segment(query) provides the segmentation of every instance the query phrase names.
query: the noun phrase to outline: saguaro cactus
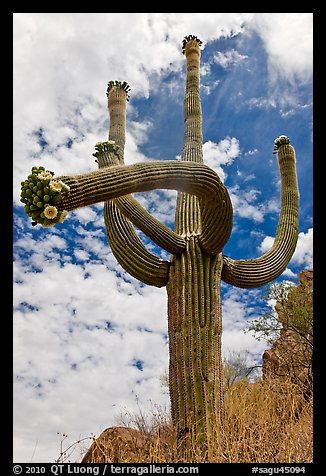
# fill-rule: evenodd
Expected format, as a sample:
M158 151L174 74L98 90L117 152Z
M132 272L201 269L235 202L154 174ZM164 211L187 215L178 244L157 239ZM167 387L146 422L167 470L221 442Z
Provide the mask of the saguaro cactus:
M147 284L159 287L166 286L168 298L168 324L170 357L169 374L172 417L180 460L193 461L196 452L201 454L202 461L210 461L219 438L223 417L223 405L221 363L221 346L222 318L220 292L221 279L234 286L247 288L260 286L274 279L282 273L295 250L298 234L298 193L294 150L285 135L276 139L274 148L277 155L281 178L281 212L274 243L271 249L261 257L250 260L233 260L221 253L231 233L233 212L229 194L217 174L203 163L202 140L202 119L199 89L200 40L192 34L183 40L183 50L187 63L186 86L184 105L184 142L181 160L170 160L124 165L126 107L129 89L126 82L110 81L107 90L110 125L108 141L98 143L94 154L100 170L80 175L53 178L53 173L34 167L26 182L22 182L22 198L26 210L35 221L47 226L62 221L70 210L104 201L104 214L107 237L117 261L133 276ZM173 189L178 191L174 232L154 218L129 194L155 189ZM134 229L134 224L159 246L171 253L170 262L158 258L147 250Z

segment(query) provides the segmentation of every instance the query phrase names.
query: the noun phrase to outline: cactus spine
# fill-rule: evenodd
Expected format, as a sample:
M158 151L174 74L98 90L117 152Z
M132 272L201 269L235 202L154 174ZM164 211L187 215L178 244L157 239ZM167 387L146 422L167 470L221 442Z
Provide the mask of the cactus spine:
M211 461L213 452L220 440L223 421L223 405L221 359L222 316L220 294L221 280L238 287L258 287L274 279L284 271L295 250L298 234L298 192L294 149L284 135L274 141L281 177L281 212L274 243L271 249L261 257L250 260L233 260L221 253L230 235L232 226L232 207L228 192L215 172L203 163L202 140L202 117L199 91L200 41L196 36L191 35L184 38L183 46L187 67L184 107L184 141L181 160L170 160L124 165L126 109L130 88L126 82L110 81L107 90L110 125L108 141L96 144L96 156L99 170L81 175L58 177L69 191L56 205L59 213L105 201L104 214L107 237L116 259L130 274L143 282L157 287L166 286L168 298L168 324L170 357L169 372L171 410L180 461L193 461L196 454L201 454L202 461ZM155 189L173 189L178 191L174 232L154 218L129 194ZM147 250L135 231L135 225L161 247L171 253L170 261L161 260ZM22 184L22 199L26 204L29 199L25 193L28 185Z

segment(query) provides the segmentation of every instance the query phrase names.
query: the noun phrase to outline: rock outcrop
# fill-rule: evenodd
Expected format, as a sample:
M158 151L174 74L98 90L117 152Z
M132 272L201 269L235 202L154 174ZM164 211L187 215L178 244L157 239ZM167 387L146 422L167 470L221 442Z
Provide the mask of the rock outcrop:
M147 438L138 430L132 428L115 426L105 429L92 444L83 458L81 462L84 463L92 463L117 462L122 461L123 454L128 454L128 458L135 456L140 449L144 449L148 444Z
M149 462L157 450L161 451L168 447L171 447L171 433L169 429L161 428L158 432L153 434L138 430L133 428L121 426L116 426L105 429L94 441L82 459L81 463L94 463L117 462Z

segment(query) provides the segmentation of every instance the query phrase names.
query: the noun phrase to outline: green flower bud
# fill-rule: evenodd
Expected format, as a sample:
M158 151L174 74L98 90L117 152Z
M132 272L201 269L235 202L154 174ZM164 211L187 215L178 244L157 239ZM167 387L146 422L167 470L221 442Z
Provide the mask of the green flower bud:
M62 197L61 193L58 193L54 195L52 201L54 202L52 203L56 203L59 202L61 199L62 201Z
M36 187L35 185L32 190L36 193L37 193L38 189L37 185Z
M38 208L43 208L43 202L39 201L40 202L36 202L38 203L36 204Z
M49 202L50 200L50 196L48 195L44 195L43 199L45 203Z
M29 186L30 190L33 190L34 184L31 182L29 182Z
M46 186L45 186L43 190L44 192L44 194L48 195L50 191L50 188Z
M38 190L37 193L38 197L42 198L43 196L43 191L42 190Z
M42 182L38 181L40 182L37 182L37 186L39 190L42 190L43 189L43 185Z
M37 206L33 204L30 205L30 210L32 211L36 211L37 210Z
M30 209L31 208L27 205L25 205L24 209L26 213L29 213Z

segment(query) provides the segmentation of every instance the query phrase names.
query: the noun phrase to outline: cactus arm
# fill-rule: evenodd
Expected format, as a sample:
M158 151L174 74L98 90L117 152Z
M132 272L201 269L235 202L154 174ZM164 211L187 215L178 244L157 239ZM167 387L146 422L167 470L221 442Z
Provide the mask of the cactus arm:
M248 288L261 286L277 278L285 269L295 250L298 237L298 208L299 196L296 173L296 167L295 150L289 143L285 143L279 146L277 155L281 179L281 210L275 238L273 245L270 250L261 256L255 259L241 260L234 260L223 255L222 281L241 288Z
M131 196L127 195L114 200L114 202L122 214L127 218L161 248L173 254L180 254L186 247L185 239L173 231L156 219L141 206L138 201Z
M187 69L186 78L186 87L184 101L184 133L183 148L181 156L181 161L190 162L203 163L202 138L202 115L199 89L200 47L202 43L197 37L191 35L184 38L182 51L186 58L186 65ZM200 235L202 230L202 226L200 210L197 197L191 196L184 193L178 193L176 208L175 223L175 231L184 236L191 236Z
M157 220L153 218L129 195L104 203L104 218L107 237L112 251L116 259L128 273L146 284L153 285L158 287L165 286L168 280L169 263L158 258L147 250L135 231L129 218L133 219L134 224L144 231L149 237L154 238L150 232L154 224L157 236L162 236L162 240L153 240L168 251L175 252L181 248L180 239L163 225L159 229ZM96 156L99 168L115 165L124 165L124 155L126 120L126 104L129 97L128 93L130 89L126 82L110 81L107 89L108 107L110 119L109 142L98 144ZM110 142L112 152L106 151Z
M168 252L175 254L182 252L185 247L185 240L153 217L142 207L136 199L128 195L114 200L114 204L118 207L121 213L158 245ZM117 156L111 160L105 155L97 156L99 167L116 164L124 165L125 126L126 120L126 103L128 99L128 93L129 88L127 83L122 83L115 81L110 81L108 84L107 94L108 100L108 107L110 118L109 140L113 141L118 147ZM120 223L124 218L120 217Z
M160 222L147 212L139 203L139 202L130 195L113 199L114 205L119 209L122 214L119 221L121 223L124 217L135 225L157 244L165 250L173 254L180 254L185 248L185 239ZM115 165L123 165L121 158L121 150L111 145L112 150L115 149L115 153L106 151L109 146L109 142L104 142L96 145L98 152L92 155L96 156L99 168ZM114 240L116 235L115 234L110 237L110 243ZM114 208L110 206L110 210Z
M109 243L113 253L120 265L132 276L146 284L158 287L166 286L169 275L169 262L160 259L148 251L137 235L132 225L121 213L112 201L109 201L104 203L104 216Z
M208 208L203 209L199 205L197 197L188 195L183 193L179 193L176 208L175 227L175 231L182 236L198 236L201 247L204 251L210 254L218 254L221 250L219 244L223 242L232 224L233 213L231 205L227 197L216 203L221 213L218 219L214 216ZM190 35L184 38L183 45L183 52L186 58L187 71L186 78L186 88L184 102L184 141L181 161L188 164L191 163L203 164L203 156L202 143L203 139L202 128L202 114L200 96L200 47L202 43L195 35Z
M206 165L172 160L170 161L160 161L132 164L134 165L105 167L99 170L76 176L65 176L57 178L64 181L70 188L69 197L64 197L58 205L58 209L67 211L120 197L132 193L150 191L156 189L171 189L181 191L198 197L202 218L202 230L199 240L202 247L211 254L216 254L221 251L230 236L232 225L232 205L227 191L217 174ZM219 229L220 233L214 233L214 229Z
M119 210L115 200L104 202L104 218L106 229L107 238L114 256L123 268L132 276L146 284L161 287L166 285L168 281L169 267L169 263L158 258L147 250L135 231L132 224ZM96 151L93 155L97 158L99 168L109 167L123 163L123 151L116 143L105 142L96 144Z
M104 203L104 218L106 229L107 238L114 256L123 268L132 276L146 284L160 287L165 286L168 280L169 263L158 258L147 250L135 231L131 222L124 216L118 208L115 200ZM128 99L129 86L126 82L122 83L118 81L109 81L107 90L108 108L110 117L109 142L98 143L95 147L97 151L93 155L96 157L99 168L108 167L115 165L124 165L125 128L126 126L126 103Z

